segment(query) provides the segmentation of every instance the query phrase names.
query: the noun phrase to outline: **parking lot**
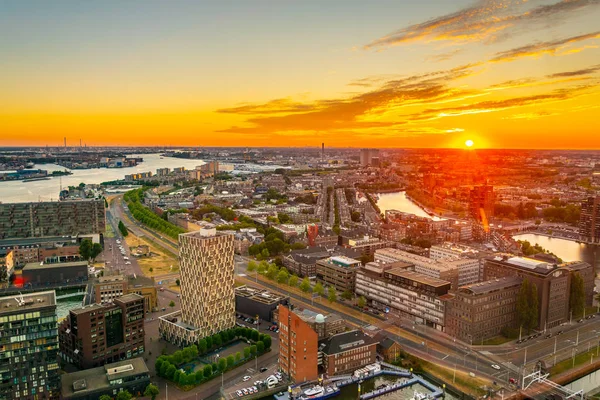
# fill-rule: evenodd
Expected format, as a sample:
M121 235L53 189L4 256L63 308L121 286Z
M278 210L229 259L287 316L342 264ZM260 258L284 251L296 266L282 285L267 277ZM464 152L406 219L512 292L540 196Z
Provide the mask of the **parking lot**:
M241 398L258 393L267 389L268 387L266 383L267 378L279 373L277 371L278 364L275 363L268 366L258 366L259 370L257 371L253 368L247 368L247 375L246 375L233 381L231 385L225 389L226 398L229 399ZM283 378L280 374L281 380L277 380L279 385L283 382ZM251 388L252 393L248 390Z

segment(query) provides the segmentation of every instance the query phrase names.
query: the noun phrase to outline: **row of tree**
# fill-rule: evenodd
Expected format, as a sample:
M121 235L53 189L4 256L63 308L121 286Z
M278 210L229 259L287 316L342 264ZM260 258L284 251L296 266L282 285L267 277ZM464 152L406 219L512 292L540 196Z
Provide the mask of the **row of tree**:
M121 220L119 220L118 227L119 230L122 236L124 237L128 236L128 231L127 229Z
M169 356L163 355L158 358L155 363L155 369L158 375L174 382L182 386L195 385L212 378L216 374L231 369L236 365L262 353L270 348L272 340L269 335L261 334L255 329L237 327L199 340L198 345L192 345L180 350ZM180 367L190 362L212 349L217 348L237 338L252 340L256 343L246 347L242 351L222 358L216 362L206 365L197 371L193 371L193 365L184 370Z
M79 249L79 253L83 261L84 260L94 262L96 258L103 250L102 246L98 243L94 243L89 239L85 239L81 241Z
M145 390L143 394L145 397L149 397L153 400L155 400L158 394L159 394L159 390L157 386L151 383L147 385ZM129 400L133 398L133 395L127 390L123 390L116 395L115 400ZM99 397L99 400L114 400L110 395L103 395Z
M325 297L326 289L320 282L317 282L313 288L307 276L301 282L297 275L289 273L285 267L279 267L275 264L262 261L258 263L252 260L248 264L247 270L251 273L255 271L269 279L278 283L300 288L305 293L315 293L322 297ZM327 289L327 297L330 302L335 302L337 299L337 292L333 286L329 286ZM341 295L341 297L347 300L351 299L353 295L352 291L346 290ZM361 296L357 301L357 305L362 308L366 305L366 299Z
M124 195L124 199L126 202L130 211L134 218L150 228L154 230L162 233L174 239L177 239L179 234L187 232L185 230L163 219L142 204L141 199L143 195L145 188L141 188L126 192Z
M532 329L537 328L538 324L538 309L539 305L537 285L531 284L526 278L522 283L518 294L516 307L517 311L517 321L519 326L524 328L528 332Z

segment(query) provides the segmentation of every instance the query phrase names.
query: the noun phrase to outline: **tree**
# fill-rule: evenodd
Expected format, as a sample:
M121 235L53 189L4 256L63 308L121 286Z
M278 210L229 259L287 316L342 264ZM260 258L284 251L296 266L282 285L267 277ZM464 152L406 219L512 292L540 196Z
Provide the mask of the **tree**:
M215 334L213 337L213 342L216 347L220 347L222 344L223 343L222 338L220 334Z
M263 341L258 341L256 342L257 350L260 354L261 353L264 351L265 347L265 345Z
M199 370L195 372L195 382L199 382L203 380L204 376L204 371L203 369L199 369Z
M128 236L128 231L127 229L121 220L119 220L118 227L119 230L122 236L124 237Z
M181 370L176 370L173 376L173 381L177 383L184 384L185 384L185 382L181 382L181 377L182 373Z
M210 365L206 365L203 370L204 377L208 378L212 376L213 372L213 369L211 365L209 364Z
M242 356L241 353L242 352L236 352L235 357L235 361L238 362L240 361Z
M169 362L163 362L163 363L160 368L160 371L159 376L164 377L166 378L167 376L168 367L171 365Z
M227 367L230 368L234 366L235 364L235 359L233 355L229 355L227 358Z
M248 263L247 270L248 272L252 272L258 269L258 265L255 261L251 260Z
M257 270L259 274L265 274L268 268L268 263L264 261L260 261L262 262L258 264Z
M162 357L158 357L155 362L155 370L158 375L160 375L161 366L162 366L164 362L164 358L161 356Z
M203 338L198 341L198 345L199 353L202 354L206 353L208 347L206 339Z
M252 329L251 332L251 340L256 341L259 339L259 334L258 330Z
M358 299L357 304L359 308L364 308L366 305L366 300L364 296L360 296Z
M266 259L270 257L269 249L265 248L260 252L262 253L260 253L263 259Z
M324 289L323 285L319 282L317 282L313 289L313 292L317 294L322 297L324 293Z
M170 301L169 305L170 307L174 307L175 305L174 301Z
M305 277L302 281L300 285L300 289L305 293L307 293L310 291L311 287L308 277Z
M289 276L289 275L286 269L284 268L283 268L278 272L277 277L277 282L281 284L286 283L288 282Z
M297 287L299 278L294 274L293 274L289 277L288 284L293 287Z
M275 280L276 279L279 272L279 270L277 266L273 264L269 265L266 276L271 280Z
M226 358L219 358L218 365L218 369L221 373L222 372L227 368L227 362Z
M207 349L212 349L214 345L213 341L211 336L206 337L205 339L207 343Z
M112 400L112 397L108 395L103 395L99 397L99 400Z
M82 259L87 261L91 258L92 248L93 245L91 240L87 239L85 239L81 241L79 249L79 253Z
M245 347L243 350L244 354L244 358L247 359L250 355L250 349L249 347Z
M102 253L103 249L100 243L94 243L91 248L90 253L90 257L93 263L95 260L100 253Z
M524 327L528 330L529 322L529 297L530 291L529 286L529 282L526 278L522 283L517 296L517 302L516 306L517 314L517 320L520 327Z
M257 353L257 346L255 345L251 345L250 348L250 352L253 356L254 355Z
M329 302L335 302L337 299L337 294L335 288L332 286L331 285L328 289L328 298Z
M120 392L119 392L116 397L116 400L129 400L133 397L131 393L129 391L125 390L124 390Z
M180 280L178 279L177 278L175 282L177 286L180 286Z
M572 278L571 282L570 291L570 299L569 297L570 310L574 316L578 316L582 315L585 307L585 294L584 283L583 279L579 273L575 273Z
M262 340L263 344L264 342L265 349L269 349L271 347L272 341L271 337L268 335L263 335Z
M530 302L529 309L529 327L533 329L538 327L538 313L539 315L538 309L539 305L538 296L537 286L534 284L530 284L530 294L529 298Z
M345 290L341 295L342 298L346 300L350 300L352 298L353 294L350 290Z
M167 378L172 380L174 375L177 370L175 366L174 365L169 363L168 367L166 371L166 376Z

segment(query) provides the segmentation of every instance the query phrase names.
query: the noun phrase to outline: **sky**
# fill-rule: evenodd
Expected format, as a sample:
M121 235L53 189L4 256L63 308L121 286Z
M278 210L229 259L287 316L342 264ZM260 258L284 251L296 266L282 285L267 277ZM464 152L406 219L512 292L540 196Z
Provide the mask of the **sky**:
M0 1L0 146L45 145L79 144L80 139L89 146L113 145L206 146L261 146L396 147L462 147L468 138L479 148L600 148L600 0L381 0L365 1L339 0L109 1Z

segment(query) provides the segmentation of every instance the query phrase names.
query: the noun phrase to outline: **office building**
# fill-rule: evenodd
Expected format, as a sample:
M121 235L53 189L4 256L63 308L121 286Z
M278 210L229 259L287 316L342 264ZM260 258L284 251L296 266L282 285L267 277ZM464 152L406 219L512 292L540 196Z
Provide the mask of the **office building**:
M304 382L313 381L318 378L318 336L311 326L291 310L284 306L280 305L278 309L279 321L279 368L285 374L296 384Z
M48 291L0 298L0 399L58 399L60 386L60 373L58 359L58 343L57 328L56 299L54 291Z
M356 270L362 265L361 261L342 256L336 256L316 261L316 276L317 280L322 282L326 286L333 286L336 290L341 292L348 291L352 293L354 292Z
M552 328L568 320L569 315L570 277L570 271L566 268L561 268L554 264L530 258L510 256L506 255L485 259L483 279L485 281L504 277L517 276L536 286L538 294L539 314L538 328Z
M297 316L310 325L312 329L316 332L319 340L345 331L347 328L345 321L339 314L330 314L324 315L308 309L298 308L294 308L293 311Z
M319 364L328 376L352 374L356 370L365 366L376 362L377 348L378 341L358 330L354 330L338 334L328 338L324 339L319 342Z
M369 148L364 148L360 150L360 165L364 167L373 165L373 159L377 157L377 163L379 163L379 149Z
M593 197L589 197L582 202L579 226L579 240L586 243L600 244L600 196Z
M267 290L244 285L235 288L235 301L236 311L253 317L258 316L261 321L265 321L274 322L274 314L275 314L279 304L288 305L289 297L274 293Z
M114 300L109 304L95 304L76 309L70 311L66 319L61 322L59 330L60 355L66 361L82 369L92 368L142 355L145 351L144 346L145 333L144 328L145 308L143 296L135 294L128 294Z
M74 235L95 234L103 234L105 230L105 204L103 199L95 200L84 199L75 201L20 203L0 203L0 239Z
M162 177L167 176L168 176L170 172L170 168L158 168L156 171L156 176Z
M68 373L61 376L61 397L65 400L96 400L105 395L114 398L122 391L126 390L133 395L137 397L141 397L150 382L150 372L142 357L138 357L131 359L108 364L98 367L76 372Z
M452 298L448 300L446 307L446 333L465 342L478 343L486 339L499 336L504 328L517 328L517 312L516 307L518 294L523 280L520 276L507 276L507 277L490 280L461 287L452 294Z
M493 186L487 185L479 185L481 186L476 186L471 189L469 197L469 215L475 220L484 224L484 225L488 223L494 214L495 195L494 193Z
M127 294L137 294L143 297L146 312L150 312L158 308L158 303L157 290L155 285L154 278L150 278L143 276L105 275L97 278L94 282L94 302L102 304L110 303L117 298Z
M50 285L66 283L85 282L88 280L88 261L77 261L73 262L51 264L37 263L29 263L23 267L22 272L23 283L30 286Z
M372 307L387 312L389 318L408 318L420 324L426 325L442 331L445 324L445 297L448 293L451 286L450 282L424 275L410 270L406 267L385 265L377 265L377 263L369 263L367 267L361 268L356 273L356 294L365 297Z
M18 269L29 263L42 262L46 264L71 262L80 260L79 245L71 245L43 247L39 245L33 245L29 246L16 246L7 252L7 265L13 269Z
M162 316L159 320L159 331L162 338L179 345L195 343L201 338L217 333L235 326L234 260L234 235L219 232L214 228L205 228L198 231L179 235L179 249L181 284L181 311Z

